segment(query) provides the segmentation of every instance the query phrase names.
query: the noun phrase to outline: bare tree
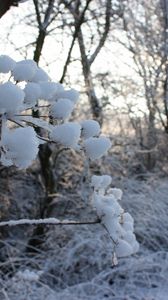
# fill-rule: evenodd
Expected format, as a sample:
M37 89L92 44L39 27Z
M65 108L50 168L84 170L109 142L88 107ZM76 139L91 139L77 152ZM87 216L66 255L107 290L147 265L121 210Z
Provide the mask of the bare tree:
M168 118L167 99L166 101L167 93L167 26L167 18L166 7L167 1L157 1L147 2L143 0L139 1L135 0L128 0L124 2L123 24L123 28L126 33L127 38L128 38L126 43L121 42L126 48L132 52L137 71L143 83L144 95L148 111L146 121L147 119L147 133L142 146L143 149L148 150L148 168L151 169L155 164L155 154L153 150L157 144L156 124L159 122L159 126L163 128L167 133Z
M70 29L72 36L71 44L67 53L67 58L64 65L60 82L63 83L67 74L67 70L72 58L72 53L75 43L79 44L83 74L85 82L86 90L92 111L93 117L99 120L100 124L103 121L102 108L100 101L97 96L93 82L91 67L106 41L110 29L111 19L113 16L113 22L119 15L119 10L118 6L114 6L112 10L112 0L106 0L102 1L98 0L90 0L82 1L78 0L72 1L61 0L57 2L54 0L49 0L47 3L42 0L33 0L35 12L35 16L31 16L32 22L38 29L38 34L36 40L33 44L34 49L34 60L39 63L43 50L44 43L47 36L52 34L56 31L58 31L58 22L61 29L65 31ZM55 192L55 178L54 173L52 170L52 165L51 156L52 152L49 145L42 145L39 154L43 177L47 193L51 194ZM90 40L90 49L88 49L86 45L89 38ZM38 117L38 110L33 114ZM101 9L97 11L97 5ZM96 26L96 35L95 30L94 26ZM95 39L94 34L96 36L97 42Z
M112 0L98 1L87 1L86 4L88 8L85 14L86 15L83 24L79 25L82 13L81 11L82 3L80 0L76 0L74 6L74 3L69 4L66 0L64 2L72 15L74 19L74 24L75 28L74 33L74 37L77 38L80 51L82 67L86 90L91 107L92 111L93 117L99 120L101 124L103 120L102 107L101 103L96 94L93 81L93 76L91 68L98 55L105 43L108 37L108 34L111 28L111 23L115 21L120 15L120 7L118 2L116 6L112 7ZM101 10L99 12L98 6ZM94 39L96 35L96 40Z

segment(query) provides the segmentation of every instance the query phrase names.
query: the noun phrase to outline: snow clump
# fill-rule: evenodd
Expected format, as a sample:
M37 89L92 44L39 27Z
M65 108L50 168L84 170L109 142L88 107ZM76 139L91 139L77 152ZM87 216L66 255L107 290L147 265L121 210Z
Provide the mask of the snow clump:
M28 126L29 127L10 129L6 128L2 131L1 146L2 150L1 155L1 161L3 165L8 166L13 165L13 164L19 168L27 168L37 156L39 143L34 130L32 127Z
M103 175L97 176L98 175L93 175L91 179L91 187L95 188L93 189L96 190L101 191L99 190L105 191L106 188L111 184L112 180L111 176L107 175Z
M31 60L24 60L17 62L13 70L12 69L12 74L14 78L14 80L19 82L22 81L30 81L32 79L35 74L37 70L37 65L35 61Z
M41 99L49 101L52 100L57 91L58 87L57 83L53 82L49 82L45 81L44 82L40 82L39 84L41 89L41 93L40 97Z
M55 102L59 99L65 98L68 99L66 97L62 96L62 95L64 91L64 87L59 83L57 83L57 89L53 96L53 97L50 98L50 102L53 103L51 102Z
M0 84L0 113L2 114L6 113L10 114L14 114L20 111L22 108L25 94L24 93L19 87L15 85L11 82L7 82L3 84Z
M16 63L13 59L6 55L1 55L0 58L0 73L7 73L11 71L12 71L16 64Z
M117 188L111 188L109 189L108 189L107 193L109 194L113 194L118 201L120 201L122 199L123 193L121 189Z
M52 104L50 109L50 113L52 117L57 119L61 119L65 120L65 119L69 118L74 108L74 104L71 100L67 99L59 99L58 101Z
M36 105L37 102L41 95L41 89L39 85L39 84L31 82L28 82L25 87L24 90L25 95L24 102L29 105L32 106Z
M121 198L122 194L120 189L110 189L105 192L105 188L110 185L110 179L104 181L104 176L106 175L101 176L97 176L93 175L91 181L91 185L94 189L92 202L93 206L96 210L97 214L100 219L102 224L103 224L111 238L113 246L113 253L118 257L125 257L133 254L137 252L139 248L139 245L136 239L134 232L134 221L132 217L129 213L125 213L124 211L118 202ZM103 183L106 182L106 184Z
M81 122L82 130L82 137L85 139L87 139L91 137L97 137L100 133L100 126L98 122L94 120L85 120Z
M35 271L37 272L27 269L26 269L22 271L18 271L16 274L16 275L20 280L33 281L38 281L40 277L41 273L41 271Z
M34 75L31 79L32 82L36 82L37 83L49 81L50 79L48 75L42 68L38 67L36 70L35 74Z
M56 99L58 100L60 98L68 99L74 103L75 105L79 98L79 92L74 89L70 89L68 90L59 90L59 91L56 95Z
M83 144L84 149L87 157L92 160L95 160L100 158L108 151L111 146L111 142L109 138L102 136L98 137L91 137L85 140Z
M76 148L77 145L80 138L81 132L81 127L78 123L74 122L68 122L63 124L55 126L52 131L50 135L51 140L61 144L66 147Z
M46 142L50 138L55 142L59 143L66 147L70 147L77 150L81 149L78 144L81 134L81 125L73 122L65 123L54 127L52 122L50 122L51 118L63 121L67 120L70 116L74 108L76 102L79 97L79 93L74 89L65 90L61 83L51 82L47 73L42 69L38 67L35 61L29 59L16 62L11 57L4 55L0 55L0 72L3 73L11 72L15 84L11 82L5 82L4 84L0 84L0 104L1 144L1 161L5 166L13 164L20 168L26 168L36 156L38 151L38 140L34 129L29 126L37 127L46 130L45 138L39 137L41 141ZM26 112L30 109L39 109L44 107L49 109L45 109L45 115L39 113L39 119L29 115L31 114ZM23 128L17 128L10 130L7 129L9 120L14 124ZM24 88L20 88L17 84L22 81L26 81ZM38 100L48 101L48 104L43 105L39 105ZM25 127L25 122L28 126L29 127Z

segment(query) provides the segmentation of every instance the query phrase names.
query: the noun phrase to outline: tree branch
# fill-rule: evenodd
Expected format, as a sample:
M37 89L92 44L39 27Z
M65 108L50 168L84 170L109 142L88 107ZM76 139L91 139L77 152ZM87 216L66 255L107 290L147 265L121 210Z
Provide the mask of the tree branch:
M76 20L74 35L73 33L73 37L70 48L69 49L66 61L64 67L62 75L60 81L60 83L63 83L67 70L68 66L70 61L71 55L75 41L78 35L79 29L80 31L81 26L84 21L85 13L86 12L89 5L89 3L93 0L87 0L86 4L81 14L80 13L80 18L78 18L77 22ZM70 10L73 15L74 13L70 5L65 1L63 1L65 6Z
M35 8L36 16L39 28L41 28L42 25L40 13L38 4L38 0L33 0L33 1Z
M106 3L106 16L104 30L102 35L96 48L94 52L91 56L89 60L89 64L91 65L94 61L101 49L104 45L108 35L110 28L111 11L111 0L107 0Z
M52 14L55 0L49 0L49 2L45 15L43 25L42 23L43 29L46 29L47 28L49 24L49 20L51 15Z
M98 218L92 221L80 221L66 220L60 221L59 219L55 218L46 218L42 219L26 219L12 220L0 222L0 227L9 226L27 225L40 225L38 224L45 225L87 225L98 224L101 222Z

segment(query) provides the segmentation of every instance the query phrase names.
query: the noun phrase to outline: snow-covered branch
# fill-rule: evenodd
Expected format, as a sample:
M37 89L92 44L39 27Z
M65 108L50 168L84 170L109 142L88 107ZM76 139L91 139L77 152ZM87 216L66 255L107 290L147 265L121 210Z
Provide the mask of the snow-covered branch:
M12 220L0 222L0 227L9 226L27 225L37 225L41 224L48 225L89 225L96 224L100 223L100 219L98 219L98 218L92 221L88 220L84 221L64 220L60 220L56 218L46 218L42 219L28 219Z
M40 144L49 143L54 143L61 146L66 149L72 149L84 154L87 162L93 161L101 158L111 147L111 142L108 137L101 135L100 124L94 120L84 120L80 122L69 121L77 101L79 97L79 93L73 89L66 90L60 83L52 82L47 73L37 66L36 62L32 60L25 60L17 62L5 55L0 55L0 73L10 73L10 80L0 85L0 128L1 132L0 139L0 162L5 166L9 166L14 165L19 168L27 168L37 156ZM93 220L78 221L72 220L60 220L56 218L36 219L25 219L4 221L0 222L0 227L8 226L33 225L89 225L101 223L107 231L112 241L113 254L122 257L130 255L138 251L139 245L133 232L134 228L133 219L130 214L124 212L118 201L122 196L122 191L118 189L109 189L108 187L111 183L111 176L108 175L98 176L93 175L91 185L94 191L92 205L97 213L97 218ZM37 109L37 104L41 99L44 103L41 108L46 110L45 115L47 117L45 121L26 114L27 110ZM39 127L43 129L38 136L34 128ZM38 105L39 112L39 116L44 116L40 109ZM9 121L14 123L15 127L11 128ZM13 81L17 82L14 85Z

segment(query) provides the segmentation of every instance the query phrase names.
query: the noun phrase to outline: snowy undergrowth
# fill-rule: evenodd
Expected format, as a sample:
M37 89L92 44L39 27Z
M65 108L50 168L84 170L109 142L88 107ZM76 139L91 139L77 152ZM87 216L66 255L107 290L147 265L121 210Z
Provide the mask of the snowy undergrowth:
M123 259L120 259L118 267L111 268L111 242L106 232L99 224L92 226L78 226L48 227L47 233L45 237L45 243L39 252L31 256L27 256L23 253L14 257L12 262L10 256L6 263L11 269L11 273L1 277L1 290L0 299L4 300L8 299L15 300L31 299L32 300L43 299L52 300L100 300L104 299L121 300L167 300L168 288L168 256L167 251L168 243L167 232L168 228L167 209L167 195L168 189L166 179L153 179L146 182L130 179L126 179L121 182L125 197L124 197L122 205L135 216L135 230L141 245L140 252L135 256ZM82 205L78 204L77 209L78 215L85 217L87 213ZM71 194L70 202L72 206L71 210L75 209L75 195ZM10 279L8 275L13 275Z
M167 196L168 192L167 178L161 180L154 176L147 181L139 181L132 179L123 181L122 186L124 193L123 200L122 204L124 208L134 215L135 221L135 225L138 239L141 243L143 245L149 249L155 251L160 251L168 249L168 220L167 216L168 206Z
M40 272L36 270L31 270L29 269L18 272L12 278L5 281L1 281L1 285L2 287L0 296L2 300L10 299L15 300L31 299L32 300L45 300L43 299L52 300L100 300L104 299L123 300L167 300L168 284L167 273L168 275L168 260L167 253L163 251L152 253L142 253L138 256L125 259L121 261L120 265L114 268L107 266L95 274L91 279L87 279L72 285L69 285L64 282L64 278L59 273L59 280L55 275L49 274L55 282L55 286L51 287L43 281L42 276L40 278ZM58 288L59 284L63 282L65 287Z

